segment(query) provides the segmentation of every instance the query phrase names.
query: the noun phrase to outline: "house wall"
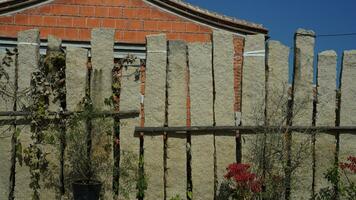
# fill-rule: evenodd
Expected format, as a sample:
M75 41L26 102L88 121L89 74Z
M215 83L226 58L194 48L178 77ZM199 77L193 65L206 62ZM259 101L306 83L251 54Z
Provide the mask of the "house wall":
M49 34L54 35L65 40L73 40L86 41L90 39L90 32L92 28L104 27L117 29L115 39L120 42L133 43L145 43L145 36L149 34L160 33L166 33L168 39L173 40L179 39L191 42L206 42L211 40L211 36L212 28L201 25L162 10L141 0L92 0L88 1L76 0L54 0L53 2L25 10L9 16L4 16L0 17L0 36L13 37L19 31L34 28L39 28L41 32L41 38L46 38Z

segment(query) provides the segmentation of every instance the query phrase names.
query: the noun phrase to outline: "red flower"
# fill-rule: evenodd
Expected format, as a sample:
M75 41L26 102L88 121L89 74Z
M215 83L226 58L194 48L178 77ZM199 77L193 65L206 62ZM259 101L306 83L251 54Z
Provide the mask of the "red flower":
M234 163L229 165L227 169L228 171L226 175L225 176L226 179L230 180L232 179L235 183L237 187L237 189L249 190L254 193L258 193L261 192L261 184L256 175L256 174L249 172L250 166L251 165L247 164Z
M350 162L348 163L340 163L340 167L342 170L346 170L346 169L351 171L352 172L356 174L356 157L354 156L349 156L347 160Z

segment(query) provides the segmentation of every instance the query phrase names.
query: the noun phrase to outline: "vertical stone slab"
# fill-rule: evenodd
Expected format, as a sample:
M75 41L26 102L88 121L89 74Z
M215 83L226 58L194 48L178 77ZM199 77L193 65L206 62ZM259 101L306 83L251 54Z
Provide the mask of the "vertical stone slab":
M168 63L169 63L167 76L168 82L168 125L173 127L176 126L186 126L187 110L186 106L187 88L186 75L187 77L187 62L186 43L182 41L169 41L168 50L169 48ZM167 199L172 199L176 194L185 199L186 199L187 178L186 163L187 165L186 150L186 136L172 135L168 135L167 162Z
M234 53L233 34L223 31L213 31L213 63L215 87L215 116L216 126L235 126L234 100ZM227 166L232 163L236 162L236 142L234 136L222 136L216 135L215 138L217 176L219 185L223 181Z
M112 71L114 64L114 53L113 55L115 29L93 29L91 35L92 33L91 46L91 59L93 70L92 69L91 91L91 95L93 103L95 108L102 109L110 109L104 104L104 100L112 96Z
M9 129L9 126L0 126L0 161L1 159L0 166L0 199L7 199L8 197L9 181L11 162L10 163L11 153L11 137L13 133L13 129ZM9 76L9 80L4 79L0 79L1 85L14 85L15 79L15 67L13 62L10 67L4 66L6 71ZM12 98L5 96L0 96L0 111L13 111L14 102ZM5 55L5 52L0 52L0 61L1 63ZM10 89L12 87L7 87L7 91L9 90L12 94L15 92ZM6 117L0 117L0 119L6 119Z
M87 49L72 47L68 47L66 50L66 95L67 111L79 111L79 103L82 101L86 94L87 74L87 69L88 51Z
M296 33L295 43L296 51L296 66L294 78L294 96L293 119L293 125L309 126L312 124L313 102L313 83L314 55L315 33L309 30L298 29ZM292 198L310 198L311 194L312 178L312 170L311 137L302 133L294 133L292 151L297 152L302 143L304 148L303 152L304 158L300 167L296 170L295 175L292 179ZM297 158L295 157L291 159Z
M94 108L98 110L111 110L110 106L105 105L105 100L111 98L113 94L112 89L112 70L114 66L114 41L115 29L99 29L93 29L91 33L91 57L92 69L90 89L91 93L90 94ZM105 145L112 145L106 133L108 129L113 128L113 119L96 119L92 121L93 125L92 137L93 139L93 155L96 154L99 156L107 156L109 165L113 166L113 157L111 152L106 154L98 147ZM112 188L112 173L107 173L103 172L101 176L103 180L103 187L106 187L105 197L111 199L112 195L110 191Z
M356 87L355 83L356 71L356 50L351 50L347 51L344 51L343 56L343 64L342 62L343 68L342 76L341 95L341 107L340 126L351 126L356 124L356 106L355 102L356 96ZM355 155L356 149L356 144L355 146L356 139L355 135L348 134L344 134L340 136L340 152L339 161L344 163L349 155ZM356 177L352 177L350 181L356 181Z
M39 50L40 41L38 29L32 29L30 30L22 31L18 33L18 54L19 52L18 61L18 87L19 95L23 95L27 92L30 87L32 73L38 68L40 55ZM33 192L29 186L30 181L30 177L29 168L23 164L23 167L17 164L16 169L16 180L15 195L15 199L27 199L29 195ZM31 135L29 126L21 126L20 129L22 129L19 139L21 140L22 146L23 149L27 148L31 142ZM29 106L31 102L30 96L27 94L18 100L18 110L22 110L23 106Z
M330 50L328 51L324 51L318 54L318 98L317 111L316 126L335 126L335 119L336 81L336 74L337 56L336 51ZM334 159L333 157L334 149L335 137L324 133L321 133L316 135L316 192L323 188L331 185L324 179L324 175L330 167L332 167Z
M145 98L144 102L145 110L145 126L150 127L163 127L165 122L165 99L166 79L167 57L167 46L166 37L163 33L158 35L151 35L147 36L147 54L146 67ZM148 187L145 193L145 199L149 200L164 199L164 184L163 179L164 175L163 156L163 149L164 149L162 136L144 136L144 145L145 151L144 155L145 165L145 171L148 177Z
M140 80L136 80L135 75L136 70L140 70L137 68L130 67L126 68L123 68L122 75L120 97L120 111L135 110L140 110L140 104L141 100L140 87L141 83ZM120 120L121 125L120 128L120 141L121 155L125 157L125 153L134 153L137 159L138 160L132 161L135 165L138 161L140 142L139 138L134 138L134 131L135 127L140 125L140 118L136 118L124 119ZM130 188L132 192L130 195L129 199L136 199L136 189L134 184L133 188ZM125 184L123 179L120 177L120 185ZM134 177L136 174L128 174Z
M241 122L243 126L256 125L264 125L265 94L265 36L261 34L257 35L250 35L246 36L245 40L244 57L242 81L242 95ZM245 141L242 145L242 163L250 162L250 153L253 147L256 136L252 136L242 135Z
M267 53L268 70L267 103L266 105L267 109L267 117L269 125L278 126L285 124L285 119L287 115L286 110L288 99L288 92L289 84L288 86L289 63L289 54L290 50L289 47L284 45L278 41L269 40L267 48L268 48Z
M188 45L190 80L191 117L191 126L213 126L213 90L212 67L212 45L209 43L192 43ZM210 200L214 199L214 138L213 133L207 133L204 135L196 135L192 134L191 139L192 171L193 197L196 200Z

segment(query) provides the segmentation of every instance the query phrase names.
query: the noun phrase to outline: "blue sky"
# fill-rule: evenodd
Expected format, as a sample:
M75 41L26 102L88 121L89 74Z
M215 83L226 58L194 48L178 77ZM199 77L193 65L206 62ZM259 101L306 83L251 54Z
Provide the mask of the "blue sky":
M293 35L297 28L302 28L311 29L315 31L317 35L322 34L356 33L356 0L185 0L188 2L206 9L230 16L262 24L269 29L271 39L278 40L291 47L293 46ZM356 49L356 35L351 36L337 37L320 37L316 38L316 53L325 50L334 49L337 53L340 61L343 50Z

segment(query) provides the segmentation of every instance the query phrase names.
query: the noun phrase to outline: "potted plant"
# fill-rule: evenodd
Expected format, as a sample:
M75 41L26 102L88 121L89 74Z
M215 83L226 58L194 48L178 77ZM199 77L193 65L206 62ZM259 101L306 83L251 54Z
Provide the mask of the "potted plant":
M95 112L90 108L84 108L85 111L72 117L69 121L69 129L67 133L67 140L68 144L67 151L69 163L69 172L68 176L71 180L74 200L98 200L102 194L102 190L104 189L103 184L105 178L105 174L109 174L112 169L110 164L111 146L111 131L110 124L104 119L95 119L96 127L95 125L95 130L92 130L91 114Z

